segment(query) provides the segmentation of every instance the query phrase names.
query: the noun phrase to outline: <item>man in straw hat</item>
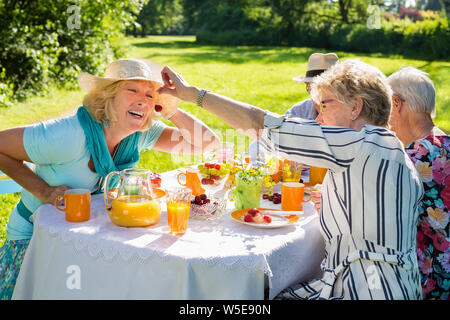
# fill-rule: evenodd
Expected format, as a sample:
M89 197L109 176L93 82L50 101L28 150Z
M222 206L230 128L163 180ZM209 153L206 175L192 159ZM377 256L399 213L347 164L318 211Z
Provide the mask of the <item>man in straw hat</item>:
M38 207L45 203L53 203L56 197L64 194L67 189L81 188L87 189L92 193L100 191L103 186L102 180L112 171L119 171L133 167L138 163L141 150L150 149L179 154L200 154L219 145L219 140L213 131L200 121L186 112L178 108L178 99L158 93L157 89L162 86L161 72L162 68L150 62L136 59L121 59L109 64L103 77L82 73L79 77L80 85L87 93L75 115L48 121L25 127L19 127L0 131L0 169L23 187L19 203L12 211L8 225L6 242L0 249L0 300L11 298L23 258L33 233L33 224L30 218ZM160 116L170 120L175 126L168 126L156 118ZM35 163L35 170L30 170L23 161Z
M294 77L293 81L304 82L306 86L306 90L310 93L312 82L315 77L319 75L339 61L338 56L334 53L328 53L324 54L320 53L314 53L308 58L307 70L305 75ZM314 105L312 98L307 99L297 103L284 113L291 117L297 117L309 120L314 120L318 117L319 106ZM252 159L259 158L263 160L264 156L259 147L259 143L256 141L249 145L248 153Z
M293 78L293 81L304 82L306 86L306 90L310 93L311 87L312 82L314 78L322 73L333 65L339 61L338 56L334 53L328 53L324 54L320 53L314 53L309 57L308 61L306 74L303 76L298 76ZM298 117L306 119L313 120L317 118L319 107L314 105L312 99L309 98L300 102L296 104L284 114L289 115L292 117Z

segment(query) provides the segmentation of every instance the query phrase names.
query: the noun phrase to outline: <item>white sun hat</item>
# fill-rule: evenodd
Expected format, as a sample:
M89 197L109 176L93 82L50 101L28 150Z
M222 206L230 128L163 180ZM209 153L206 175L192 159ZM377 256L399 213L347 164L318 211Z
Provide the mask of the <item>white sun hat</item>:
M82 72L79 74L78 81L80 86L83 90L88 92L94 89L100 89L105 87L118 81L131 80L142 80L150 82L153 85L156 104L159 104L170 109L175 109L180 100L167 94L161 95L155 90L164 85L163 84L161 73L163 66L146 59L126 58L128 59L120 59L113 62L107 66L103 77L95 76L88 73Z
M298 76L293 78L294 81L305 82L309 82L313 81L314 77L320 74L326 70L339 61L338 56L334 53L329 53L325 54L319 53L314 53L309 57L308 61L306 74L303 76Z

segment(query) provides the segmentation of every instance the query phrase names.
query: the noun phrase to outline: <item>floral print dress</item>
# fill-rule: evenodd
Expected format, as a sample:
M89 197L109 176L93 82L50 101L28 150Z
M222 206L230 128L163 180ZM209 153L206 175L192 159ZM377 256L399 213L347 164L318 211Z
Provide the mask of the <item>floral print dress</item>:
M423 295L424 299L436 299L449 300L450 278L450 240L449 236L450 204L450 137L430 135L423 139L412 143L406 146L406 152L414 163L422 179L425 192L419 218L417 238L417 250L419 269L421 277Z

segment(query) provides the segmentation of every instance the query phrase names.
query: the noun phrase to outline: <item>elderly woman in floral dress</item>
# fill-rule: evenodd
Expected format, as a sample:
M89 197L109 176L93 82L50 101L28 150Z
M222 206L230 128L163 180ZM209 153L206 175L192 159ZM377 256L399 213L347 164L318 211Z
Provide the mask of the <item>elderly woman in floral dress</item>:
M407 153L413 162L422 179L425 193L419 212L417 254L424 299L438 299L449 300L450 282L450 242L449 238L450 212L450 137L441 130L435 126L432 119L435 113L435 89L433 83L424 72L412 67L406 67L387 77L393 91L393 107L389 123L391 128L403 143Z

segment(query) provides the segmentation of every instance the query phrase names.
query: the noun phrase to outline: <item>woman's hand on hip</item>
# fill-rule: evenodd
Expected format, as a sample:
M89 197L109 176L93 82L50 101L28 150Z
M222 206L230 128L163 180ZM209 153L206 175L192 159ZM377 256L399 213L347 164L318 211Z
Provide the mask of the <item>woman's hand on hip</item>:
M66 190L71 189L67 186L63 185L55 187L50 187L50 186L46 189L41 197L38 197L41 202L53 204L57 196L63 196Z

